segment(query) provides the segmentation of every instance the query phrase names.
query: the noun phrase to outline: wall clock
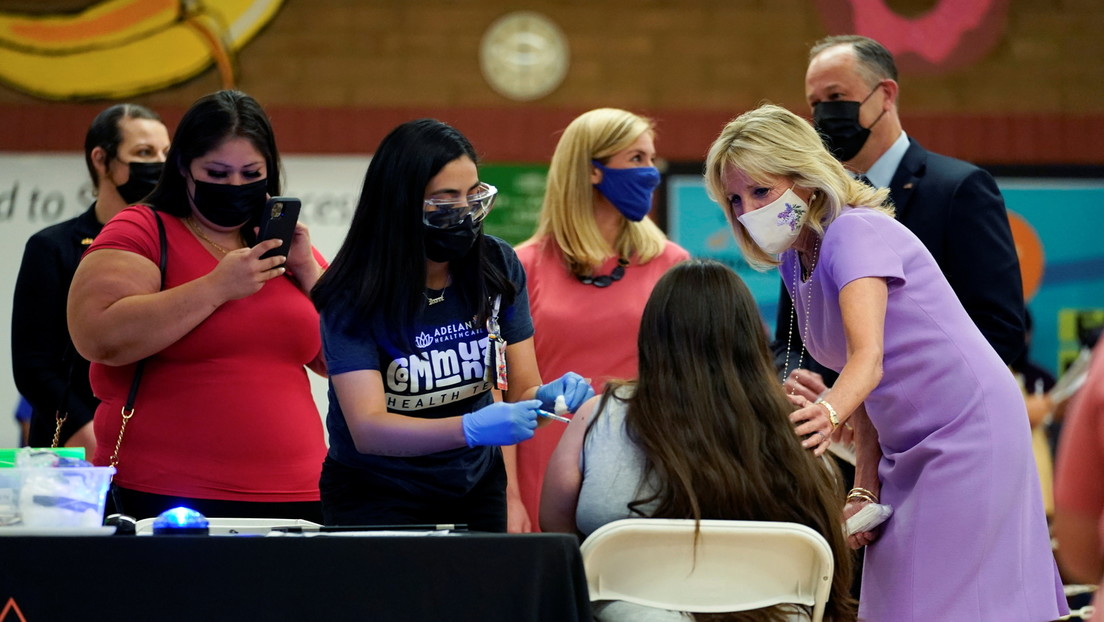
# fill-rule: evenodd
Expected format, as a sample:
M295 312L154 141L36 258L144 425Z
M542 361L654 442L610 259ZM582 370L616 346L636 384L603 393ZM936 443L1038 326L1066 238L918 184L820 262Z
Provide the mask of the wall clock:
M561 29L548 17L534 11L517 11L506 14L493 23L484 34L480 49L480 65L484 77L494 90L507 98L519 101L529 101L541 98L556 89L564 79L569 63L569 46Z

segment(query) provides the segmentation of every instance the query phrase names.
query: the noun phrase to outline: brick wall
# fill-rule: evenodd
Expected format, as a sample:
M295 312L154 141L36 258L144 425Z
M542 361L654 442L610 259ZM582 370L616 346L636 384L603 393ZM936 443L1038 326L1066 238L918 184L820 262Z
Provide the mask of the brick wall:
M827 33L816 2L796 0L635 0L551 0L520 3L485 0L289 0L267 29L239 55L240 87L258 98L271 111L283 150L290 152L369 152L393 125L416 116L435 116L457 124L489 159L543 161L550 155L558 130L577 113L596 106L618 106L654 116L660 122L660 153L672 160L699 160L724 121L766 99L805 113L803 82L807 45ZM1104 21L1104 6L1097 0L1009 0L1006 29L991 52L975 64L946 75L902 74L901 112L908 131L931 148L988 164L1104 164ZM478 52L482 32L498 17L515 8L538 10L557 21L571 45L571 68L557 91L533 103L511 102L494 92L480 74ZM88 122L105 103L71 104L44 102L0 86L0 149L74 149ZM134 100L156 107L172 124L191 101L220 86L217 74L211 69L190 82ZM887 3L900 13L918 16L939 0L898 0Z

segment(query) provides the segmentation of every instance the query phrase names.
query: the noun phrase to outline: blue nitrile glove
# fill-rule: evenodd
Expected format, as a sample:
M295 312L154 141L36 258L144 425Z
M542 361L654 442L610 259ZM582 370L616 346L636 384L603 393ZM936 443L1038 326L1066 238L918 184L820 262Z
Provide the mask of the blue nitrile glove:
M542 406L545 410L553 412L557 396L563 395L569 412L574 412L596 393L584 378L575 372L568 372L559 379L540 386L536 392L536 398L541 401Z
M537 426L537 410L541 403L535 399L515 403L497 402L462 416L462 426L468 447L512 445L532 437Z

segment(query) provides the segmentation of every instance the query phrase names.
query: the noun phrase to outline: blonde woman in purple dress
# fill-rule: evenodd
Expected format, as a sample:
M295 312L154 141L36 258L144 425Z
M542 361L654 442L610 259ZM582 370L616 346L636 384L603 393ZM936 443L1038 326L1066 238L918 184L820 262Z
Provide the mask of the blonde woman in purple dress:
M894 219L884 189L875 189L853 179L827 151L809 122L782 108L766 104L731 121L711 147L705 168L709 193L725 210L746 259L759 268L777 266L795 304L790 337L801 337L814 359L841 373L831 389L814 401L797 393L790 398L798 408L791 418L806 447L820 455L834 437L853 433L857 462L854 488L840 504L845 519L872 501L893 506L893 516L878 528L850 536L853 548L866 547L859 615L865 622L921 622L938 621L1049 622L1068 612L1052 554L1023 399L1013 376L967 315L931 255L913 234Z

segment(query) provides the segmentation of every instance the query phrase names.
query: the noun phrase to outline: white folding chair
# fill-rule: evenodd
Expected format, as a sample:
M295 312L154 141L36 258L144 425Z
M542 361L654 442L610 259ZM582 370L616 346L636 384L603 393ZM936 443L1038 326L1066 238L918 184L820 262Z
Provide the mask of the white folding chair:
M581 547L591 600L621 600L652 607L689 612L717 612L742 611L789 603L795 603L812 607L811 622L821 622L832 583L834 563L830 546L821 535L804 525L782 522L704 520L700 521L700 537L695 543L693 519L622 519L602 526L585 539Z

